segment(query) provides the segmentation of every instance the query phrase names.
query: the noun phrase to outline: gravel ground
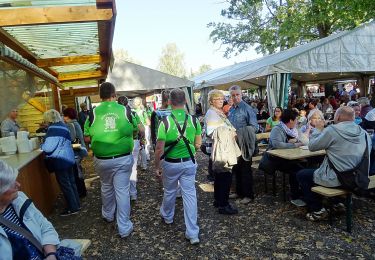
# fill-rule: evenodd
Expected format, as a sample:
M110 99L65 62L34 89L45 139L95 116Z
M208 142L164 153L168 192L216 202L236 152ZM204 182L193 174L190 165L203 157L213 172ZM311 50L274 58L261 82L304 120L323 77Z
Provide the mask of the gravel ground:
M201 152L197 156L198 162L197 185L200 234L201 243L192 247L184 237L185 226L183 221L182 200L178 198L174 224L168 226L162 222L158 212L162 199L162 190L160 184L155 180L151 169L147 171L139 171L138 192L138 201L132 205L131 218L134 224L134 231L130 237L122 239L118 235L115 223L106 223L101 218L100 180L93 181L87 197L82 200L83 209L79 215L64 217L59 217L57 211L50 217L61 238L82 238L91 239L92 243L85 253L85 258L90 259L247 259L375 259L375 215L374 200L359 198L354 198L354 224L352 235L345 232L345 215L336 216L334 220L334 226L329 226L328 221L312 222L305 220L305 210L294 206L287 202L283 202L281 191L274 198L271 193L265 194L262 173L254 171L254 177L256 197L254 202L247 205L240 205L237 200L231 201L239 208L240 214L233 216L226 216L218 214L212 204L212 188L206 181L208 159ZM87 158L84 163L87 178L93 177L92 158ZM61 198L57 203L56 208L63 209ZM277 183L281 183L280 176Z

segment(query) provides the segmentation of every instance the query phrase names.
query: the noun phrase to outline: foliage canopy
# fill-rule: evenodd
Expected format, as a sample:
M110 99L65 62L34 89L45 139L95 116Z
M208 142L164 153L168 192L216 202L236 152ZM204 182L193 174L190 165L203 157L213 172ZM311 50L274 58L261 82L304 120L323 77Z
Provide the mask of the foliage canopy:
M237 55L242 52L247 50L253 45L258 53L269 54L322 38L334 33L353 28L362 23L369 21L375 17L375 0L357 0L353 1L345 0L227 0L229 7L221 11L221 15L229 20L229 23L221 22L212 22L207 25L213 29L209 36L214 43L219 42L226 47L224 56L228 58L233 54Z

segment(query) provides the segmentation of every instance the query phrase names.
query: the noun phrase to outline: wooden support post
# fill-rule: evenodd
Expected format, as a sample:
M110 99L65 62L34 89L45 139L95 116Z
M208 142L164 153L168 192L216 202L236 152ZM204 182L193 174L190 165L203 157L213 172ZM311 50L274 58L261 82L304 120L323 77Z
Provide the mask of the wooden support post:
M61 111L60 110L61 107L60 102L60 96L59 89L56 85L52 84L51 83L52 93L54 109L60 112L63 112Z

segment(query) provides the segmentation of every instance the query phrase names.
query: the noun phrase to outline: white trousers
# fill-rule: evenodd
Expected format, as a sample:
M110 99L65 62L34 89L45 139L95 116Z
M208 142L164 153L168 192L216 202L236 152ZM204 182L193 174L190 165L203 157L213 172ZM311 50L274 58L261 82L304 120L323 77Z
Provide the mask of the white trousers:
M140 150L140 141L138 140L134 140L134 146L132 154L133 156L134 161L130 178L130 196L136 198L137 196L137 191L136 187L137 179L137 166L138 158Z
M94 167L96 174L100 175L101 185L102 209L102 217L109 221L114 220L115 212L116 210L116 219L120 236L127 236L133 231L133 224L130 220L130 209L129 186L131 172L133 164L133 158L132 154L127 156L105 160L98 159L94 157Z
M147 126L146 124L145 129L145 136L146 142L145 147L146 159L149 160L150 160L150 156L151 142L151 131L150 126Z
M179 163L173 163L162 161L164 194L163 201L160 210L161 215L167 223L172 223L173 221L175 210L175 204L178 182L180 183L183 202L184 216L186 230L185 235L189 238L197 238L199 234L199 228L197 222L197 201L195 184L195 180L197 165L191 161Z

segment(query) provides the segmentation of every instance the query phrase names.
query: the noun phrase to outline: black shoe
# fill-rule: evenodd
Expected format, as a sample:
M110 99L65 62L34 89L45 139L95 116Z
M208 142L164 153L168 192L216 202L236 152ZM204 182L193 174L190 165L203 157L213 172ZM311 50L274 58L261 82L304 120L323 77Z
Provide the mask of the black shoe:
M61 214L60 212L60 216L64 217L67 216L74 215L79 213L79 210L74 211L68 210L63 211Z
M218 214L231 215L238 214L238 210L234 208L229 204L228 205L224 207L220 207L218 211L220 213Z

